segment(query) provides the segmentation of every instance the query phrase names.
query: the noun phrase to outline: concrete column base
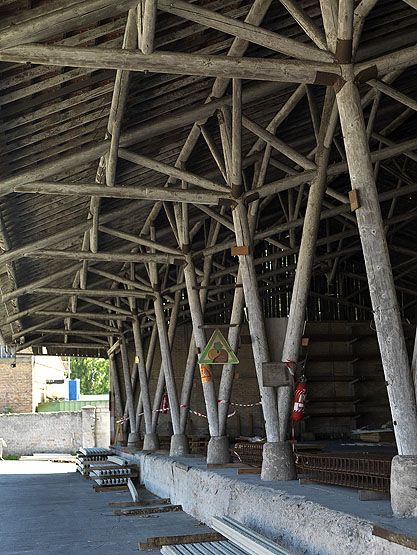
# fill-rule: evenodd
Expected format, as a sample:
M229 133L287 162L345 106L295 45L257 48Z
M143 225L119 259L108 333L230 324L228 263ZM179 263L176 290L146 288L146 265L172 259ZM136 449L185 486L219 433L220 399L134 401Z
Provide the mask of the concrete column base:
M170 452L170 456L180 456L185 455L189 453L189 448L188 439L185 434L175 434L171 436Z
M211 437L208 444L207 457L207 464L223 464L227 463L231 461L229 440L227 436L218 436L214 437Z
M144 435L143 448L141 449L145 450L150 451L155 451L159 449L159 441L158 437L156 433L149 433Z
M391 484L390 488L391 494L391 504L394 515L401 517L417 517L417 456L396 455L392 460L391 473Z
M276 480L280 480L287 481L296 479L296 471L293 452L291 444L288 441L284 442L266 442L263 449L263 458L261 474L261 479L269 481Z
M133 447L138 446L140 439L140 437L138 433L134 432L130 432L128 436L128 445L129 447Z

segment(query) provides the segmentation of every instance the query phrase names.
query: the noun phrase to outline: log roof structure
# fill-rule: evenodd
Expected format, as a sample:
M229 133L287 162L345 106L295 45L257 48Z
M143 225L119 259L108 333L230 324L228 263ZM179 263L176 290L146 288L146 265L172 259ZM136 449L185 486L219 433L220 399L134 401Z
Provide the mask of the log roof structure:
M20 351L30 347L37 353L111 356L129 341L140 351L139 343L152 335L156 322L165 366L169 368L169 334L176 324L192 321L197 351L204 343L204 325L232 323L228 340L237 342L245 301L258 375L267 357L261 317L291 315L284 361L294 362L304 320L374 320L380 338L401 319L416 323L417 237L416 219L417 163L417 7L414 0L203 0L118 0L0 0L0 288L0 326L2 341ZM261 388L265 410L276 411L276 400ZM210 433L219 435L217 409L209 418ZM273 416L266 437L278 442L274 429L279 421ZM214 394L207 383L204 392L208 408ZM393 352L382 352L384 368L394 356ZM381 313L396 317L387 324Z

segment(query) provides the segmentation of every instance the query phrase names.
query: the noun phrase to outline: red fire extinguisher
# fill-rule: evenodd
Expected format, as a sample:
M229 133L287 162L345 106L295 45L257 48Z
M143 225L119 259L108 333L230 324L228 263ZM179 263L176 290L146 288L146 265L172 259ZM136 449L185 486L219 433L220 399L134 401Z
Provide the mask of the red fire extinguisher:
M307 394L307 386L306 381L304 376L300 378L295 389L294 394L293 408L291 418L293 422L298 422L302 420L304 416L305 406Z
M169 401L168 394L165 392L163 395L161 405L161 411L163 414L167 414L169 409Z

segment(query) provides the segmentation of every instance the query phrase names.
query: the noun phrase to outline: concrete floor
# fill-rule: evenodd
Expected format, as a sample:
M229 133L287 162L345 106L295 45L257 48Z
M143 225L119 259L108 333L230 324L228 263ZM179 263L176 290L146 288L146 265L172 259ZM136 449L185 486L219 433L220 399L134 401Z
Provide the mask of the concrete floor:
M91 481L87 481L76 471L75 464L26 461L0 461L0 555L88 555L92 554L109 555L121 554L125 555L138 554L138 542L152 536L171 535L205 532L211 530L183 512L163 513L146 517L130 516L115 516L108 502L132 500L128 492L112 492L96 493L93 489ZM156 498L152 494L141 489L141 498ZM154 550L147 553L160 553Z

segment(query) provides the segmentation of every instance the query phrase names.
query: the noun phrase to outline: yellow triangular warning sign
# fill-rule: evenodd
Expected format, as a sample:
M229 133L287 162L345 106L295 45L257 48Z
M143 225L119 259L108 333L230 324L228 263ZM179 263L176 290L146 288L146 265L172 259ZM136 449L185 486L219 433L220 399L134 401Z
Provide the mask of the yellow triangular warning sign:
M217 328L213 333L211 337L203 351L200 355L198 362L201 364L211 365L209 364L238 364L239 362L238 358L231 348L228 342L220 331Z

